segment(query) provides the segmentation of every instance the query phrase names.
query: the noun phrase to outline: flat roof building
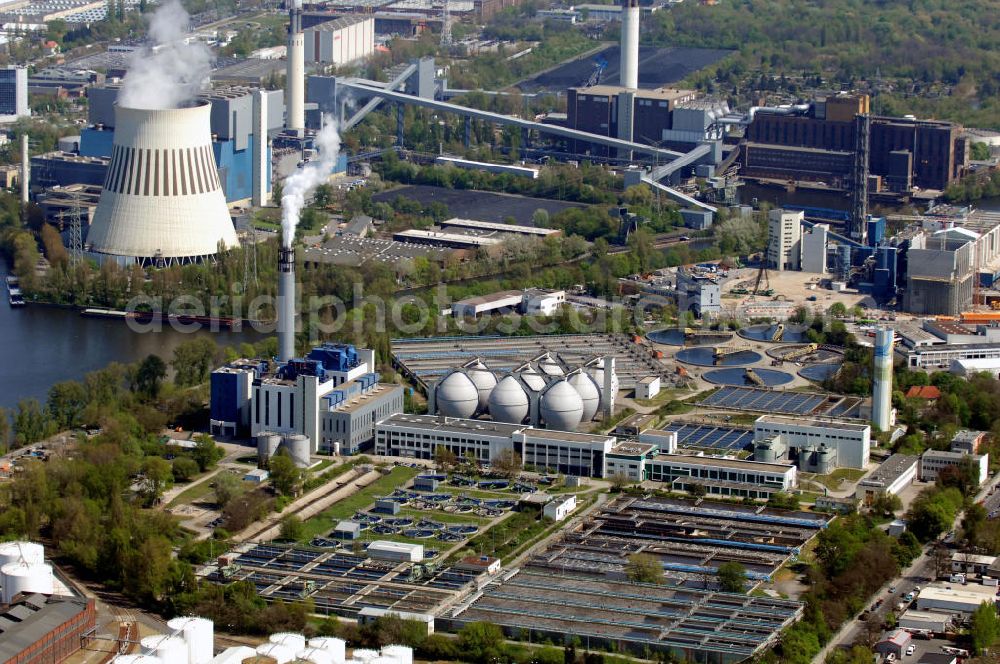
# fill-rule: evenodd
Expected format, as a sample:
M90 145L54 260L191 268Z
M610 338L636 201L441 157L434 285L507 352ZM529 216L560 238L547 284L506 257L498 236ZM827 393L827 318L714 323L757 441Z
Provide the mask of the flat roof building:
M996 596L996 587L971 585L933 585L921 589L917 598L917 608L921 610L938 610L956 613L963 613L972 614L983 602L994 605Z
M966 459L971 463L975 470L977 481L979 485L985 482L989 473L989 454L977 455L961 451L926 450L921 456L919 472L920 480L928 482L935 481L944 469L958 466Z
M919 457L897 453L892 455L887 459L873 472L859 481L856 494L862 499L865 504L870 504L876 496L885 494L896 495L914 481L916 477Z
M777 437L788 450L790 458L797 458L804 453L825 448L834 452L834 466L862 469L867 466L869 458L871 429L870 425L828 418L808 418L766 414L761 416L754 422L754 442L771 440ZM809 470L800 462L800 469ZM818 473L826 469L817 469Z
M85 634L96 628L96 610L94 600L82 598L31 594L0 610L0 662L9 663L60 662L80 650Z

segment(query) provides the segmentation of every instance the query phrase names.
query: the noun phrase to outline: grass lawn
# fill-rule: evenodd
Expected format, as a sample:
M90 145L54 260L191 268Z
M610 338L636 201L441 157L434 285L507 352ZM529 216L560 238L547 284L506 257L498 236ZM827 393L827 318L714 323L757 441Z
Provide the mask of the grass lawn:
M377 498L387 495L413 478L420 472L416 469L404 466L397 466L368 486L354 494L334 503L318 514L310 518L303 523L303 534L302 541L308 541L319 535L325 535L339 521L353 516L357 511L365 509L372 505Z
M842 481L856 482L862 478L866 472L864 469L840 468L827 475L822 475L804 474L805 479L810 479L821 484L831 490L839 490Z
M213 480L208 480L193 486L188 487L168 503L167 507L170 508L183 504L191 504L205 499L212 495L213 491ZM222 472L228 472L224 470Z

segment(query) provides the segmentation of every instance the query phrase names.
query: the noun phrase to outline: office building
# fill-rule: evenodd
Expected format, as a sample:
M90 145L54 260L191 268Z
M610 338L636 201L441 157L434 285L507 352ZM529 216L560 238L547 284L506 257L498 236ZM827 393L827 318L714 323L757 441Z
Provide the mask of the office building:
M444 416L397 414L377 423L375 437L375 454L432 460L438 447L449 450L460 459L470 455L482 464L488 464L504 450L512 450L520 456L524 464L533 466L540 471L548 471L584 477L606 477L606 457L615 442L615 437L535 428L520 424L442 417Z
M935 481L944 469L957 467L966 460L973 466L978 484L985 482L989 475L989 454L981 455L950 451L936 450L927 450L921 455L920 460L919 476L922 481L930 482Z
M985 441L986 436L986 432L963 429L958 431L953 437L950 446L950 451L955 452L961 452L969 454L978 454L981 447Z
M859 481L856 494L865 505L870 505L875 498L882 495L897 495L914 481L917 475L919 460L916 456L896 453L892 455L887 459L873 472Z
M0 122L12 122L20 118L30 116L30 110L28 98L28 73L25 67L11 65L0 69Z
M768 220L768 237L767 258L768 266L780 270L798 270L800 266L801 250L802 222L804 218L804 212L779 209L770 210Z

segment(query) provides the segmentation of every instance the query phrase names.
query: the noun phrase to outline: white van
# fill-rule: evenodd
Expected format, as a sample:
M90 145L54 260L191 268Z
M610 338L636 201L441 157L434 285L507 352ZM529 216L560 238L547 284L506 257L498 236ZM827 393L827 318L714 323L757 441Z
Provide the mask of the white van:
M966 575L963 573L955 573L950 576L950 582L954 583L958 583L965 584L966 582Z

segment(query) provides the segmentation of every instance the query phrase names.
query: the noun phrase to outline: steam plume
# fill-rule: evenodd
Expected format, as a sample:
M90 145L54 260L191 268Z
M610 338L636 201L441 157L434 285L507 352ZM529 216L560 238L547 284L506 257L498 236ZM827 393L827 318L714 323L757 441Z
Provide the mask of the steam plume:
M336 125L330 116L323 116L323 127L316 136L316 146L318 150L318 160L310 162L285 180L281 202L282 208L282 236L283 246L290 248L293 244L297 225L307 197L316 187L325 182L335 167L340 147L340 138Z
M185 42L189 28L189 16L178 0L165 0L153 14L151 19L147 44L133 54L118 99L119 103L124 107L147 109L166 109L175 108L192 99L203 86L210 73L213 55L205 44L195 41Z

